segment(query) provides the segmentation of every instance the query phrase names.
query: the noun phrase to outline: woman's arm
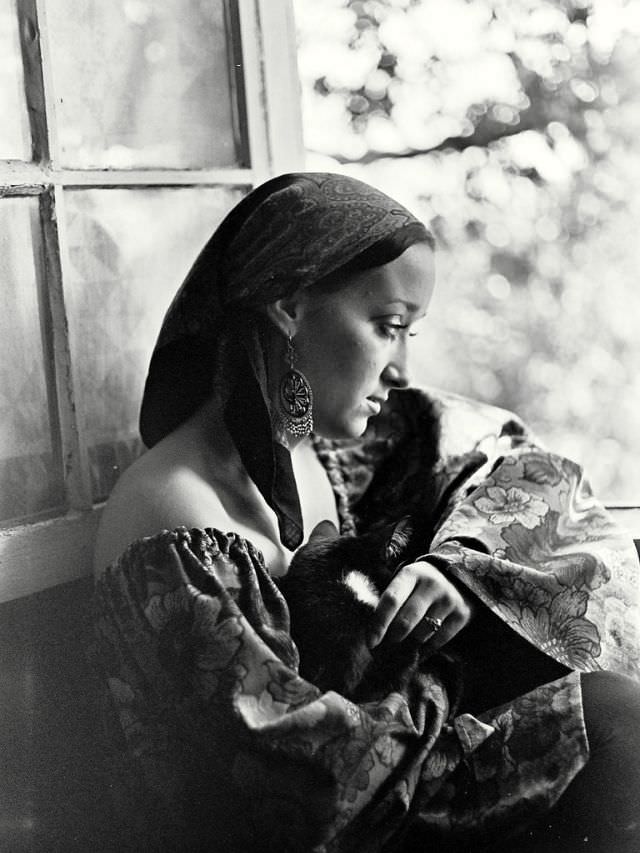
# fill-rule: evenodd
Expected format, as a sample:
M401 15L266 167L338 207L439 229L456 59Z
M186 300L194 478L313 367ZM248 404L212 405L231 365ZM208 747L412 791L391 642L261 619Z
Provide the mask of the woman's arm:
M631 537L616 524L601 503L595 499L579 465L531 444L522 444L497 456L487 474L472 478L454 499L452 508L436 532L425 558L464 584L512 628L563 665L583 671L606 669L638 675L640 659L640 565Z
M96 590L96 627L99 657L130 751L142 768L148 787L177 814L186 807L189 821L209 844L221 845L221 826L228 835L224 850L252 850L259 838L267 851L325 849L375 801L383 787L415 765L434 763L432 773L447 772L463 755L455 730L444 726L449 712L445 690L436 676L424 676L421 693L410 702L397 693L362 708L334 693L323 693L297 675L297 651L288 633L288 609L253 545L233 534L181 529L134 543L98 580ZM398 830L401 817L389 803L377 807L377 815L390 814L380 838L388 838ZM441 750L450 756L443 764ZM409 784L415 788L419 773Z
M424 672L406 693L396 692L360 706L333 692L323 693L297 674L297 651L288 632L288 608L253 545L236 535L182 528L133 543L97 580L95 603L97 656L127 743L130 759L142 772L149 796L158 802L165 821L176 824L187 849L213 848L235 853L251 850L330 853L386 849L416 824L437 837L442 831L476 835L481 824L500 828L516 807L519 820L553 802L583 765L588 752L581 719L579 682L571 675L515 702L507 715L504 708L479 720L466 714L451 721L446 691L435 673ZM535 765L518 759L523 746L540 741ZM475 792L473 804L456 794L473 784Z
M640 566L631 537L619 528L600 502L595 499L579 465L542 449L520 420L508 412L445 394L436 405L426 393L413 390L395 394L384 458L377 460L367 489L354 506L362 527L410 514L414 522L423 569L410 568L412 577L402 581L402 590L389 601L384 618L386 625L405 608L414 614L436 595L448 597L456 617L453 626L463 623L464 609L442 582L430 581L437 569L461 591L467 589L523 637L567 667L581 669L610 668L624 672L637 672L640 643ZM439 593L429 593L428 582L438 583ZM440 639L448 637L445 624Z

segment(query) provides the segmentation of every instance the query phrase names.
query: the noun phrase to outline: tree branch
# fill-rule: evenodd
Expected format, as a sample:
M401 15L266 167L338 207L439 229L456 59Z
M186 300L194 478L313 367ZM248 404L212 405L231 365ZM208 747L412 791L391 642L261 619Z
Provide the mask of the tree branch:
M527 130L543 130L546 126L546 121L539 121L540 116L534 116L534 111L529 108L521 113L519 121L513 125L506 125L489 119L478 125L473 133L465 136L458 136L448 137L440 143L429 148L419 149L410 149L400 152L391 152L375 149L369 149L361 158L350 158L339 155L329 155L341 164L354 164L365 165L381 159L405 159L423 156L441 151L449 150L461 152L471 147L486 148L492 143Z
M404 159L422 156L441 151L449 150L461 152L471 147L485 148L493 143L528 130L544 131L550 119L546 105L549 93L543 91L541 79L537 75L525 70L517 56L510 54L518 70L529 105L519 113L517 122L513 124L506 124L493 119L487 114L480 120L470 135L448 137L433 147L422 149L410 149L400 152L387 152L371 148L360 158L350 158L339 155L332 155L340 164L356 164L365 165L380 159Z

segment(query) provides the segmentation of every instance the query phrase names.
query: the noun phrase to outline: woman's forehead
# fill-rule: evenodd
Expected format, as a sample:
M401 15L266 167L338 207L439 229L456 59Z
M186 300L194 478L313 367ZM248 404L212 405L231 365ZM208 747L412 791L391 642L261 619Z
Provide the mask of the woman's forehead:
M420 244L409 248L399 257L387 264L362 273L356 283L363 297L378 304L390 307L396 305L414 313L424 312L432 293L434 282L434 273L433 252L428 246Z

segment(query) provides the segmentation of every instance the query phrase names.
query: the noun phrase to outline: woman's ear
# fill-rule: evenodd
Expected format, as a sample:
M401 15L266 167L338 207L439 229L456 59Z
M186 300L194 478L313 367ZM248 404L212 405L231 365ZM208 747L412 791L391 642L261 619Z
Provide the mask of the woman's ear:
M268 317L281 332L286 336L294 337L297 331L298 325L301 318L303 299L297 294L281 298L265 306L265 311Z

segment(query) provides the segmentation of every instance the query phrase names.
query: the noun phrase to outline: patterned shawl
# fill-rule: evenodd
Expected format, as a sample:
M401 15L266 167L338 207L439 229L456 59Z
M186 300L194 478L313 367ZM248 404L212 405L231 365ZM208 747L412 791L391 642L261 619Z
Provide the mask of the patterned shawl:
M260 307L317 282L373 249L371 266L389 262L416 241L433 242L428 230L407 210L382 192L342 174L302 173L275 177L246 196L228 215L202 250L167 312L151 361L142 403L139 432L149 448L187 419L212 394L214 377L223 392L225 421L245 468L278 518L281 542L292 550L303 540L302 519L289 451L273 438L265 361L259 333ZM375 246L393 237L393 254L376 258Z

